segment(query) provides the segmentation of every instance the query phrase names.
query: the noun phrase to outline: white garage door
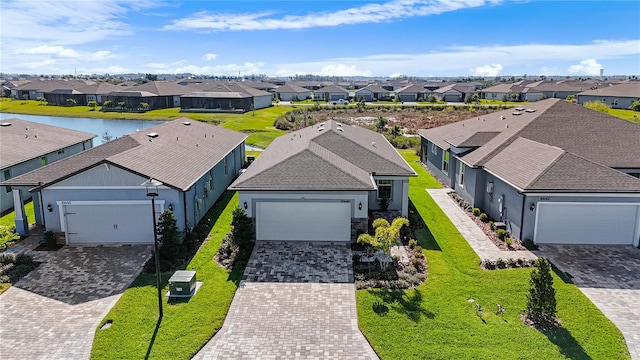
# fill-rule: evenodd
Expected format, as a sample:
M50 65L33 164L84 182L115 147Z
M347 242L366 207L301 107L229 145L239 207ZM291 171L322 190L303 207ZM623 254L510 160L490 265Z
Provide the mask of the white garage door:
M314 241L350 241L351 213L351 204L339 202L257 202L256 217L256 232L257 240Z
M587 203L538 203L538 213L534 241L538 243L579 244L622 244L629 245L634 244L634 240L638 235L639 218L640 214L639 205L635 204L609 204Z
M64 205L64 211L66 222L66 228L67 244L80 244L153 243L153 227L150 204L127 204L91 203L93 204L69 205Z

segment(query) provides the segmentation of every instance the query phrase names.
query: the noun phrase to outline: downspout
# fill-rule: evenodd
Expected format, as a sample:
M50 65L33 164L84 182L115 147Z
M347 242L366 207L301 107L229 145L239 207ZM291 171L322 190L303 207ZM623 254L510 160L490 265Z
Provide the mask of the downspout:
M188 228L187 213L186 194L186 192L184 191L182 192L183 196L183 202L184 220L184 229L185 233L189 230Z
M524 226L524 220L525 208L527 196L523 193L522 192L523 198L521 214L521 221L520 232L519 236L520 240L524 240L522 237Z
M39 212L40 210L40 215L42 222L42 224L45 228L46 230L46 223L44 210L43 206L43 202L42 195L41 191L38 191L38 196L40 201L40 207Z

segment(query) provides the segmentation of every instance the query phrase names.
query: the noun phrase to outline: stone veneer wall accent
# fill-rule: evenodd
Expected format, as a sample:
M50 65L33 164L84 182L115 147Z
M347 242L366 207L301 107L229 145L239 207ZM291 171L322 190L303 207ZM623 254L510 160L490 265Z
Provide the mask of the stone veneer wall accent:
M351 221L351 239L352 243L357 241L358 231L361 230L365 232L367 232L368 228L368 219L366 218L352 218Z

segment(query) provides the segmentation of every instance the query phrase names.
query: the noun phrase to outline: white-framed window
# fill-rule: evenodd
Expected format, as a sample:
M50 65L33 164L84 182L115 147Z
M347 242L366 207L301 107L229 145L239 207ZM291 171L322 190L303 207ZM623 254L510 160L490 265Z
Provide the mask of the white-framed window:
M437 154L437 150L438 148L436 144L435 143L431 143L431 151L433 154Z
M228 175L228 167L226 155L223 160L224 171L225 175Z
M460 162L460 170L459 183L461 187L464 187L464 178L466 166L464 163Z
M378 199L391 199L392 197L392 185L393 181L391 180L377 180L378 189L378 193L377 195Z
M449 169L450 153L447 151L446 150L443 154L443 159L442 170L443 172L448 174Z

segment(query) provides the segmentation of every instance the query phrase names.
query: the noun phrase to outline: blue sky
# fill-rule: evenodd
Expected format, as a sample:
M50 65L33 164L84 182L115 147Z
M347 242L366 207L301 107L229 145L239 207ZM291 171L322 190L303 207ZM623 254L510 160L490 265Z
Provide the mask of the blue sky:
M66 1L2 0L0 12L0 71L7 73L56 74L91 73L190 73L211 75L264 74L272 76L287 76L295 74L314 74L344 76L417 76L576 75L597 75L602 67L607 75L640 75L640 1L545 1L455 0L265 1L184 1L108 0Z

